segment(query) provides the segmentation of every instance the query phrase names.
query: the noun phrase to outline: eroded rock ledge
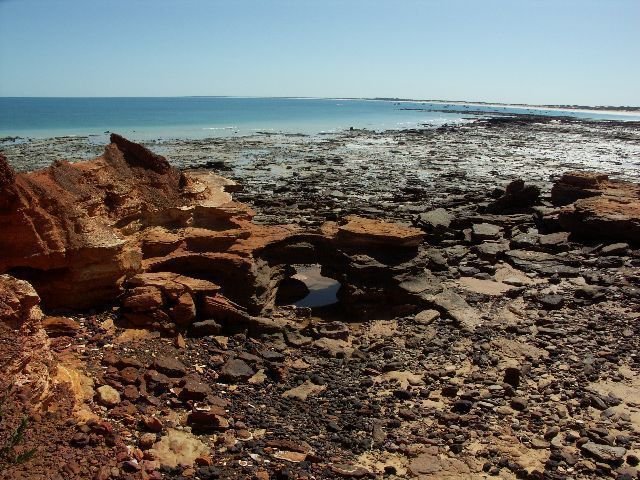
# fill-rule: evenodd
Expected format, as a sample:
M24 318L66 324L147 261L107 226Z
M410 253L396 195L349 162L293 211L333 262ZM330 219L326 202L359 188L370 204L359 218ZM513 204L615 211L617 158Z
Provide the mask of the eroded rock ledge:
M227 316L248 321L273 307L278 285L286 276L291 263L319 263L334 276L345 282L344 296L350 287L361 294L369 286L377 290L400 284L393 277L411 270L411 260L417 256L424 232L413 227L350 216L340 225L329 222L318 232L303 232L291 226L259 226L251 222L253 212L245 206L234 202L229 192L237 188L235 184L210 172L180 172L170 166L166 159L114 134L103 155L93 160L73 164L61 161L42 171L15 175L3 159L3 180L0 216L0 226L6 233L0 240L0 247L5 253L0 261L0 270L32 282L47 309L84 309L115 302L126 289L122 302L125 317L135 325L152 327L167 332L188 328L193 322ZM358 262L374 262L374 257L385 260L378 270L394 265L393 275L380 275L374 283L359 271Z
M607 175L581 172L565 173L554 185L552 192L552 200L555 205L567 205L557 213L560 225L564 230L572 232L588 238L614 239L625 241L637 242L640 238L640 185L622 181L610 180Z
M234 202L229 192L239 188L234 183L207 171L179 172L166 159L114 133L102 156L93 160L75 163L59 161L43 171L15 175L4 158L0 158L0 250L0 271L32 282L47 309L84 309L116 301L125 289L129 291L124 299L125 316L138 325L146 324L168 331L187 327L193 322L223 311L243 312L249 316L258 316L272 308L279 283L287 276L286 266L295 263L317 263L344 284L341 293L352 304L363 301L352 310L366 314L368 303L377 296L379 305L404 304L406 299L389 299L404 292L401 277L418 273L415 260L423 253L423 230L351 216L339 225L329 222L318 231L304 232L292 226L262 226L251 223L253 212L244 205ZM559 229L581 235L636 242L640 235L640 187L634 184L610 180L603 174L567 173L554 186L551 199L561 208L543 211L543 222L548 230ZM540 192L520 181L509 186L504 196L488 206L490 212L508 209L512 214L533 207ZM501 251L499 242L486 242L477 248L480 255L495 256ZM448 228L451 217L441 226L426 214L420 225L429 233L432 226ZM480 224L474 226L473 236L491 241L493 234ZM176 288L173 273L183 276L182 288ZM139 276L146 272L156 276Z

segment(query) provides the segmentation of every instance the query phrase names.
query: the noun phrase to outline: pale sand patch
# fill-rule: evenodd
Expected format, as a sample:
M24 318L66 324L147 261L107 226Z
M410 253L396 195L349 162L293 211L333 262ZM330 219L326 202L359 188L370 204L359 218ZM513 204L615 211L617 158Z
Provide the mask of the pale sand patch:
M263 383L266 381L267 377L264 369L260 369L257 373L255 373L252 377L248 379L248 383L258 385Z
M461 287L469 291L490 296L500 296L516 287L511 286L504 283L491 280L481 279L470 277L462 277L457 281Z
M490 447L495 449L508 457L510 457L530 473L534 470L544 471L544 466L549 457L549 450L540 450L529 448L522 444L516 436L509 432L504 432L500 437L492 437ZM469 454L475 456L479 451L486 450L489 445L476 442L472 442L466 447ZM515 479L515 475L507 469L502 469L499 476L490 478ZM485 477L475 477L478 478L487 478Z
M468 338L462 338L457 341L451 346L451 350L455 352L463 353L468 351L473 345L472 339Z
M374 452L366 452L358 457L356 464L374 472L383 473L386 466L394 466L398 476L403 476L407 474L408 459L403 455L387 452L376 453Z
M327 351L334 357L340 353L344 353L345 357L351 357L353 352L354 348L350 346L350 342L344 340L327 338L326 336L315 341L314 344L318 349Z
M477 459L472 456L462 454L455 457L451 457L439 450L438 447L428 447L425 451L416 457L411 459L408 467L409 473L418 478L426 480L446 479L451 480L458 479L471 480L481 478L488 478L488 475L482 472L482 463Z
M494 276L496 281L504 283L510 283L514 285L531 285L542 282L539 280L534 280L521 271L512 267L511 265L504 263L498 267Z
M505 338L498 338L491 341L492 348L501 355L503 362L508 363L516 362L519 363L524 360L529 360L536 361L542 358L548 357L549 353L545 350L536 347L532 345L521 342L517 340L513 340Z
M197 457L209 454L210 449L195 436L190 433L173 429L168 429L167 434L160 439L150 450L156 460L162 465L170 467L175 467L181 464L188 465L192 465Z
M285 360L285 365L291 368L299 370L303 370L307 369L311 367L311 365L301 359L297 359L293 360L289 359Z
M424 380L422 375L415 374L409 371L390 371L378 376L373 378L374 383L378 384L385 382L394 382L400 385L403 389L407 389L409 385L415 386L424 384Z
M622 399L622 403L613 408L617 415L628 414L633 430L640 433L640 376L626 365L619 367L619 373L626 379L622 382L604 381L594 382L589 385L589 390L602 395L607 395L610 393ZM594 415L599 415L599 412L594 412Z
M237 183L233 181L220 176L212 172L202 171L184 173L193 180L189 186L190 191L195 194L203 192L208 189L209 193L206 199L199 204L206 207L218 207L232 201L232 196L229 192L237 190Z
M159 332L153 332L146 329L127 329L114 339L114 343L117 344L132 342L156 338L159 338L160 336Z
M294 398L305 401L309 396L313 396L317 395L322 392L327 388L326 385L316 385L308 380L302 384L283 393L282 396L286 398Z
M510 325L517 325L527 318L526 309L526 304L522 298L518 298L512 301L511 301L499 309L495 314L491 315L491 320L486 323L499 325L503 327Z
M421 405L424 409L443 410L448 405L442 401L442 397L436 392L432 392L429 399L422 400Z
M468 377L473 373L479 369L472 362L468 360L464 360L457 368L455 373L455 377L450 380L451 383L456 384L459 382L460 385L464 384L464 380Z
M305 460L307 456L307 453L305 453L283 450L277 450L273 455L274 458L287 461L293 463L299 463Z
M86 402L92 399L95 395L93 379L87 376L82 370L82 364L80 360L71 355L66 355L58 359L57 372L54 381L58 383L68 383L75 400L75 404L73 410L73 414L78 420L85 421L99 418L88 407Z
M397 321L393 320L378 320L371 322L367 331L368 336L373 337L389 337L394 336L397 332Z

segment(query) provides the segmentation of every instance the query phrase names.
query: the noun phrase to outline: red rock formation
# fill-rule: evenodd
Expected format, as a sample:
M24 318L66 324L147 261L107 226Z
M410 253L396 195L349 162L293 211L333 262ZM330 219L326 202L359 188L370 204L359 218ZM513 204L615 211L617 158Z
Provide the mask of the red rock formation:
M49 307L87 307L114 297L123 276L140 268L140 255L133 249L127 247L125 239L115 227L117 223L128 220L132 221L147 209L160 208L176 200L180 175L177 171L163 175L129 164L115 144L110 144L105 150L104 155L92 161L79 163L57 162L49 168L38 172L16 175L13 183L1 191L0 227L5 233L0 239L0 248L3 252L0 262L0 271L13 271L18 275L31 279Z
M213 176L209 184L190 179L169 165L166 159L113 134L112 143L107 146L103 155L93 160L75 163L61 161L44 170L23 174L14 175L4 158L0 159L0 229L4 232L0 239L0 272L11 272L32 282L41 296L46 307L86 308L112 300L118 295L124 278L142 270L142 251L133 235L148 225L179 223L195 216L207 217L205 211L231 199L222 192L224 183ZM189 211L187 207L196 204L202 208Z
M7 233L0 238L0 272L10 272L33 283L47 308L85 308L116 300L126 287L126 294L121 298L124 317L133 324L170 332L188 329L193 322L209 320L225 325L265 326L259 315L274 305L279 283L286 277L287 266L302 254L306 262L327 265L334 270L346 272L349 257L343 251L353 254L390 250L415 251L423 239L422 231L413 227L351 216L340 224L327 223L317 235L304 234L292 226L262 226L252 223L253 213L247 206L233 202L229 191L235 186L232 182L209 172L182 173L170 165L165 158L117 135L113 135L103 155L93 160L74 163L58 161L48 169L15 176L4 159L0 159L0 228ZM311 241L301 250L293 244ZM273 255L281 248L285 255Z
M39 307L40 299L31 285L24 281L16 279L8 275L0 275L0 336L11 341L4 342L0 350L0 356L3 360L3 365L0 377L0 385L5 393L8 386L16 388L24 398L29 400L31 405L37 405L46 400L49 393L52 381L51 375L54 370L54 362L49 346L49 339L42 325L43 315ZM5 351L8 347L12 351Z
M553 186L551 192L553 204L557 206L567 205L579 199L600 195L600 185L608 180L608 176L604 174L585 172L566 172Z
M628 182L609 180L606 175L581 172L564 174L552 189L552 197L555 204L564 204L568 201L573 202L558 211L558 220L562 228L581 236L614 240L622 240L634 242L640 241L640 185Z
M111 134L110 139L111 143L116 145L125 159L129 164L141 167L155 172L161 174L170 173L171 167L165 157L156 154L150 151L139 144L134 143L117 134Z
M156 330L173 331L177 328L188 328L196 318L206 295L214 295L220 290L219 286L205 280L196 279L168 272L148 273L137 275L128 281L128 290L123 300L124 317L134 325L152 328Z
M420 229L404 225L353 216L348 216L345 224L336 226L327 223L322 230L332 237L339 246L352 247L363 249L390 246L396 248L415 248L421 243L424 237L424 232Z

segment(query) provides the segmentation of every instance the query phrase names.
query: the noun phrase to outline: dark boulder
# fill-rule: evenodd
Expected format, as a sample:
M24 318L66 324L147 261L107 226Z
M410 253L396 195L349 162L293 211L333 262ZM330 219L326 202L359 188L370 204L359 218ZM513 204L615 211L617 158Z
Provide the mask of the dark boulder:
M518 179L513 181L507 186L504 194L493 202L487 206L487 212L492 213L512 213L528 209L539 203L540 189L534 185L526 185L523 179Z

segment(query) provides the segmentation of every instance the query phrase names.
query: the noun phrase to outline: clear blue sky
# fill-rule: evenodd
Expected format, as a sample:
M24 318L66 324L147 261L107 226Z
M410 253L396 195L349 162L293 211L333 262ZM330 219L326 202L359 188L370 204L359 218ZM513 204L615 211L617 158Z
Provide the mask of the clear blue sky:
M160 0L0 0L0 96L166 96L199 95L390 97L568 104L640 105L640 0Z

